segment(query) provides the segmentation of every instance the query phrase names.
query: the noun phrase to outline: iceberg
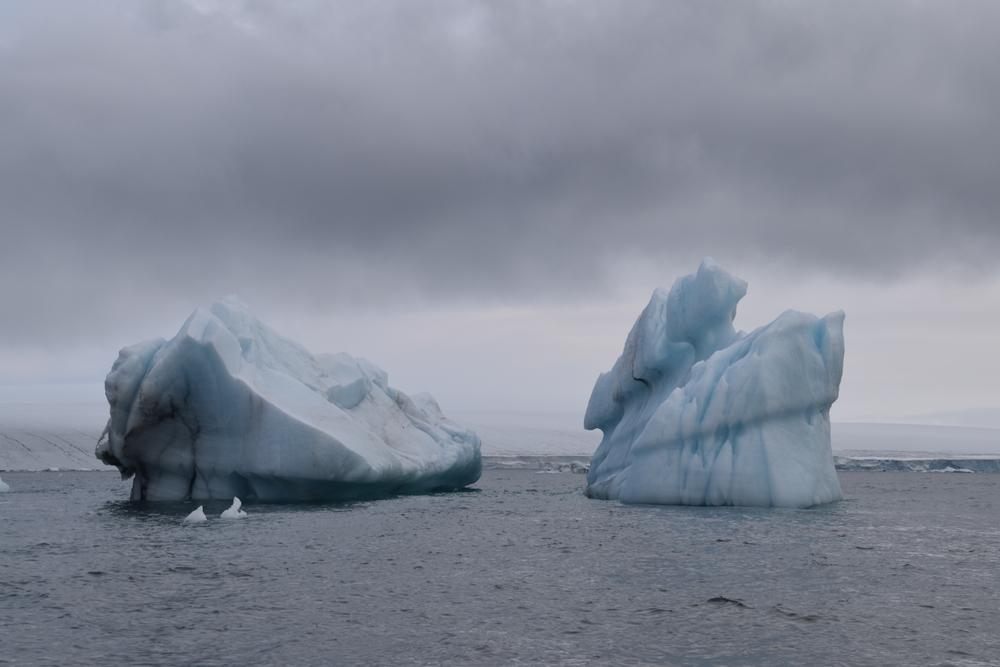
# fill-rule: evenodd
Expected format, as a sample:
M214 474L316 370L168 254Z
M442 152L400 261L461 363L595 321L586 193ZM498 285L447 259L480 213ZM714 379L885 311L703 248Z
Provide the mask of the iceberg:
M843 311L820 317L789 310L770 323L749 333L737 332L733 325L738 301L746 294L747 282L734 277L706 257L695 274L679 278L669 292L658 288L630 331L623 352L610 371L598 377L585 413L584 428L603 430L603 438L592 458L586 492L592 498L615 499L625 503L764 506L801 508L832 502L842 498L831 447L829 411L839 392L844 356Z
M0 493L5 493L10 491L10 486L6 483L0 477Z
M234 297L194 311L173 339L142 342L122 349L104 383L111 416L95 450L100 461L118 467L124 478L133 477L132 500L195 500L240 497L248 500L281 502L346 500L461 488L478 480L481 469L479 437L445 418L432 396L410 396L388 385L388 375L369 361L344 354L315 355L261 323Z

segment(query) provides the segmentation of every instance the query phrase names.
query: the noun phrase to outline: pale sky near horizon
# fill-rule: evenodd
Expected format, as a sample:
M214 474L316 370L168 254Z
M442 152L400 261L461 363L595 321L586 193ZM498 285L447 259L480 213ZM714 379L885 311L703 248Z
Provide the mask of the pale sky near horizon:
M583 411L597 373L609 369L652 290L694 270L706 254L750 283L735 324L748 331L790 307L816 313L846 310L846 369L834 419L901 421L918 414L1000 409L1000 44L1000 4L985 2L590 2L215 2L14 0L0 7L0 402L74 393L100 401L100 384L121 346L154 336L170 337L194 307L235 292L274 328L316 351L349 351L379 363L401 389L435 393L445 410Z

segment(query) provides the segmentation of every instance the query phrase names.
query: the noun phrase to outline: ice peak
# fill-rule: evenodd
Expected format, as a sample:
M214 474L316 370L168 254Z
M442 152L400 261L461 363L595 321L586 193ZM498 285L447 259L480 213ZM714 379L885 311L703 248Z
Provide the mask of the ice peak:
M686 342L694 346L697 359L703 359L732 342L736 334L733 324L737 304L747 292L747 283L731 275L715 263L710 257L705 257L695 274L682 277L675 282L668 295L665 315L667 337L674 342Z
M233 293L225 296L217 302L215 302L229 309L249 312L250 308L237 294Z

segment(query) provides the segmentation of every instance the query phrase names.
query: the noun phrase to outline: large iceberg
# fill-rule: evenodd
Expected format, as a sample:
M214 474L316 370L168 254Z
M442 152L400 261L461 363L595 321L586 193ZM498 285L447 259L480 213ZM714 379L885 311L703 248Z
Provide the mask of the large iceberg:
M482 471L478 436L446 420L430 395L408 395L389 386L386 373L368 361L345 354L314 355L260 323L239 301L231 298L194 312L173 339L148 341L122 349L105 382L111 417L96 450L98 459L118 467L124 477L134 475L133 500L167 500L239 498L262 501L339 500L459 488L475 482Z
M747 284L706 259L695 274L679 278L669 292L657 288L627 337L623 353L610 371L599 376L585 413L585 429L602 429L604 438L592 458L587 490L590 497L633 503L805 507L831 502L842 498L831 449L829 411L838 394L843 364L843 312L835 312L822 318L789 310L767 325L747 334L732 327L737 303L746 293Z

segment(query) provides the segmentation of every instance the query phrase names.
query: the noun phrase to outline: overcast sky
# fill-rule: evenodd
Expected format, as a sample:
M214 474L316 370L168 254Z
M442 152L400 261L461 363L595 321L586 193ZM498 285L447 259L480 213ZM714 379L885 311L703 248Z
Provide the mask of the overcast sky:
M445 410L583 410L596 374L610 367L651 290L695 269L706 254L751 283L736 326L750 330L790 307L818 313L846 309L847 370L833 418L896 420L923 413L1000 407L1000 39L1000 2L641 2L298 2L7 0L0 9L0 400L45 394L51 383L77 383L101 401L99 383L124 344L173 334L193 307L235 292L272 326L317 351L349 351L386 367L395 386L437 394Z

